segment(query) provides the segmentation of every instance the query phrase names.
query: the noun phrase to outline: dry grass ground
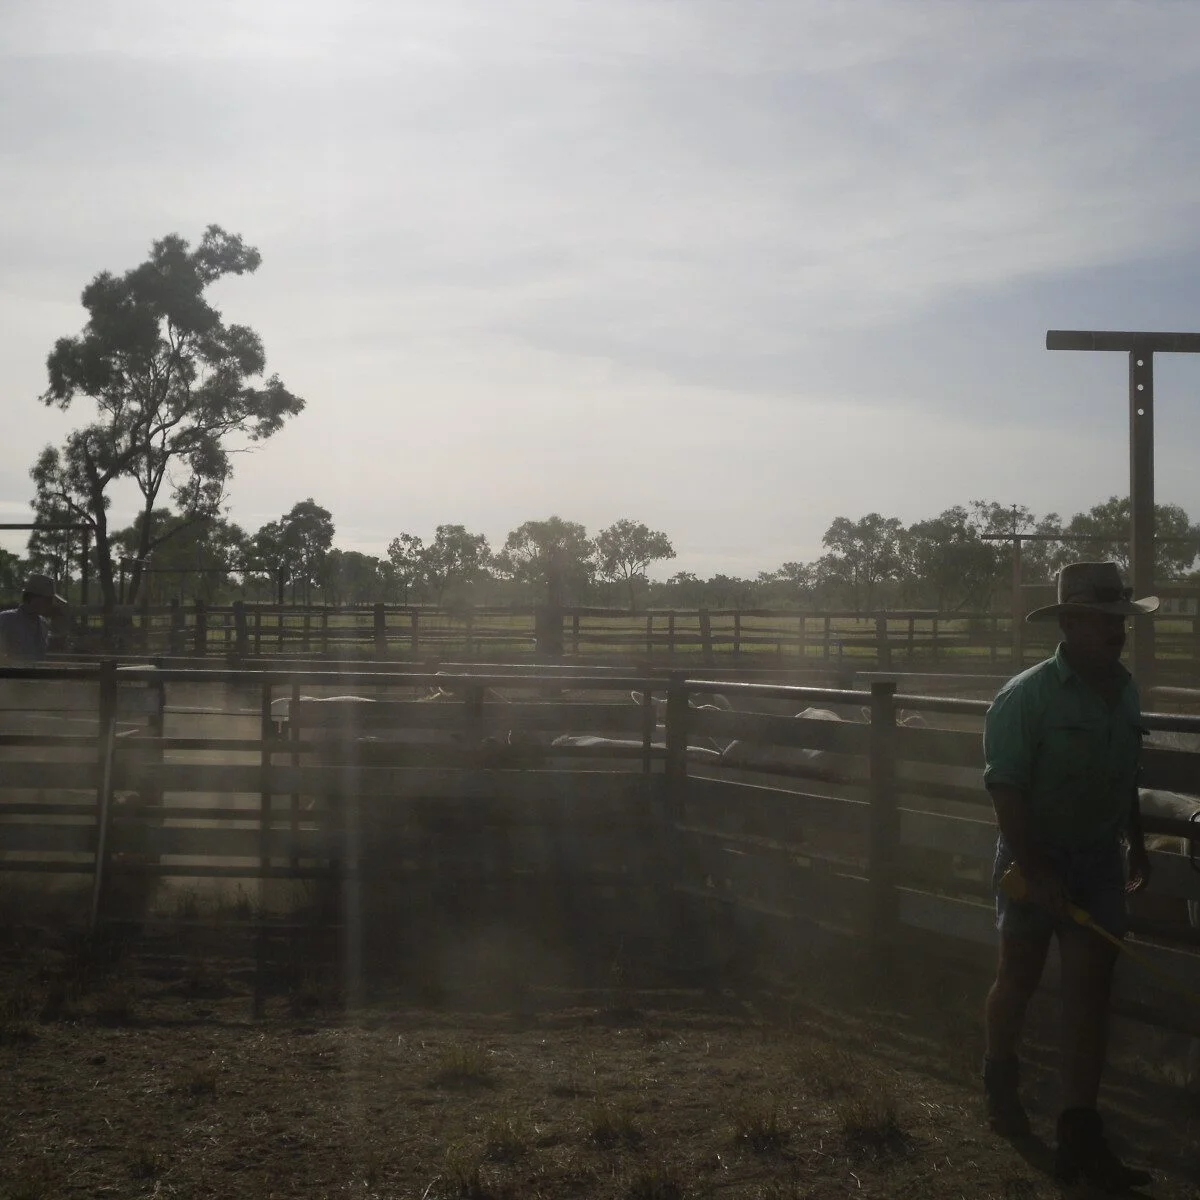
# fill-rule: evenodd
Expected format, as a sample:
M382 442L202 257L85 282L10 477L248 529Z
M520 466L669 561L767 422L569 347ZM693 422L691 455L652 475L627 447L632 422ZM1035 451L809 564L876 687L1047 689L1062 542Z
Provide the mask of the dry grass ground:
M421 1005L414 986L374 985L359 1008L346 1012L344 980L328 966L277 979L263 1020L251 1020L251 964L176 936L137 947L9 931L0 997L0 1198L44 1200L54 1197L362 1197L665 1200L699 1197L1027 1200L1060 1195L1047 1174L1044 1142L1015 1148L981 1128L975 1079L978 1048L977 984L928 964L867 983L855 964L825 957L797 981L718 991L672 987L626 967L597 986L503 992L481 974L475 995L457 995L454 1008ZM1200 1198L1200 1109L1164 1087L1115 1075L1105 1101L1123 1141L1156 1171L1155 1197ZM1047 1057L1031 1079L1039 1134L1049 1136L1052 1108Z

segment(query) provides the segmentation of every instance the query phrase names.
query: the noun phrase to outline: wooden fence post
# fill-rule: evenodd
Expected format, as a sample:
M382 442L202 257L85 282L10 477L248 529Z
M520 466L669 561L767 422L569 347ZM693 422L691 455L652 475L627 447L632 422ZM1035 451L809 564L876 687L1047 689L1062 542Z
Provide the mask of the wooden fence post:
M300 730L295 718L298 713L301 700L300 685L293 680L291 687L287 739L292 745L290 757L294 778L298 777L301 763L300 752L296 747L300 739ZM301 795L295 792L291 795L290 806L291 865L294 870L299 868L300 860L297 848L299 841L299 823L301 807ZM275 737L274 721L272 721L271 737Z
M321 655L323 658L328 656L329 629L329 610L327 605L323 605L321 613L320 632Z
M387 631L385 606L381 601L373 605L374 635L375 654L377 658L385 658L387 654Z
M466 611L465 616L465 651L468 659L473 658L474 648L474 638L473 634L474 620L474 615L473 608L469 607Z
M702 648L702 660L707 667L713 665L713 648L710 611L706 608L700 608L699 613L699 625Z
M414 608L410 614L410 653L413 660L419 659L419 611Z
M896 889L900 826L895 777L896 741L895 682L886 681L871 683L869 860L870 902L870 938L875 966L885 973L898 926L896 907Z
M234 655L239 664L244 663L249 653L249 638L244 600L235 600L233 604L234 632Z
M804 665L807 655L806 619L802 614L798 620L798 654L800 661L800 666Z
M153 696L153 707L147 718L148 733L157 743L153 753L153 758L156 766L162 766L165 756L161 741L165 736L165 728L166 688L160 674L150 686ZM147 802L154 808L161 809L164 802L160 778L155 784ZM162 659L156 659L153 664L157 672L162 672L164 665Z
M150 577L143 574L142 581L144 585L139 597L140 621L140 653L149 657L152 647L152 620L150 606L150 588L149 583Z
M203 600L198 599L195 604L194 617L195 621L194 628L194 635L193 652L195 656L204 657L207 652L208 631L207 622L207 608Z
M272 685L268 676L261 685L260 704L260 797L258 838L260 885L260 896L264 896L270 872L270 837L272 800L271 785L271 771L274 728L272 717ZM253 1014L256 1020L264 1016L267 957L267 937L264 912L258 915L255 936L255 973L253 1003Z
M563 632L563 610L557 603L535 608L535 628L536 650L539 655L555 659L562 659L564 645Z
M831 651L831 619L827 614L823 621L823 658L828 662Z
M116 660L109 659L102 662L100 667L99 688L97 763L99 782L97 792L95 865L89 927L93 933L99 923L107 867L109 830L111 814L112 777L115 745L117 698Z
M482 742L484 734L484 712L485 692L483 686L471 685L465 689L465 710L464 725L467 745L474 750L478 748Z
M156 674L154 680L147 685L147 692L152 698L152 705L146 713L146 733L155 745L147 752L137 753L140 769L152 770L154 783L140 786L123 807L123 822L133 835L118 845L117 850L125 852L132 850L135 857L134 864L141 873L129 899L128 916L139 918L147 915L148 900L162 860L161 853L151 848L152 839L151 827L162 828L165 823L162 813L163 797L161 770L165 757L162 741L165 735L166 688L161 677L164 661L159 657L152 662ZM129 748L137 750L136 742Z
M666 777L668 817L675 824L682 818L687 779L687 764L686 755L689 711L688 696L685 685L686 675L682 672L672 672L667 694L665 743L666 748L665 773Z
M261 657L262 627L262 613L261 609L256 608L254 612L254 654L255 658Z
M885 613L877 613L875 617L877 654L880 670L890 670L891 664L890 644L888 634L888 620Z
M642 725L641 729L643 745L643 774L650 774L652 770L653 756L652 752L656 721L656 714L654 709L651 689L647 686L641 693Z
M741 647L742 629L741 612L736 610L734 614L733 635L733 652L735 663L740 664L741 658Z
M653 657L653 635L654 617L652 613L647 613L645 620L645 652L648 659ZM669 656L673 650L673 645L668 648Z
M169 652L170 656L178 656L183 653L185 642L185 623L184 613L178 598L171 598L170 603L170 619Z
M572 652L575 657L578 657L580 650L580 617L578 612L572 613Z

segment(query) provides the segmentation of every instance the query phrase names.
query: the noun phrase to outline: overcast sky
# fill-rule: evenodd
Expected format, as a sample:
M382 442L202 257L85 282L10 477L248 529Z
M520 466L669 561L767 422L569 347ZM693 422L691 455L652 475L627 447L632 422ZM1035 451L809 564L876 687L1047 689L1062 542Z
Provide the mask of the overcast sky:
M401 530L429 537L437 523L462 523L498 542L521 521L557 514L596 530L626 516L668 532L679 554L667 569L748 574L817 555L830 520L876 510L911 521L978 497L1068 514L1128 489L1126 364L1121 356L1046 352L1046 328L1200 329L1200 152L1200 7L1198 3L831 0L7 0L0 4L0 338L6 424L0 443L0 520L27 520L32 459L80 416L44 410L45 357L56 338L82 328L81 288L99 270L128 270L167 232L196 240L209 222L239 233L263 252L258 274L221 284L222 312L263 335L270 368L309 405L282 433L236 465L229 515L251 530L310 495L334 513L338 545L380 553ZM1200 361L1157 360L1157 494L1200 515Z

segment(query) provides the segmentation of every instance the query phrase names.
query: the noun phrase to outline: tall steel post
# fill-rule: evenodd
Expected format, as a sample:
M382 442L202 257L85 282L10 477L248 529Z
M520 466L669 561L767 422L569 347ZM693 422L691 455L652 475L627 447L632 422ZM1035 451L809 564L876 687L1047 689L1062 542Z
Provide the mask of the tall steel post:
M1119 351L1129 354L1130 501L1131 513L1131 584L1137 597L1149 595L1155 591L1155 548L1153 432L1153 354L1158 353L1200 353L1200 333L1049 330L1045 338L1048 350ZM1144 695L1152 685L1155 660L1153 619L1144 618L1133 621L1132 666Z
M1132 586L1136 598L1153 594L1155 585L1154 444L1153 404L1153 354L1137 346L1129 352L1129 428L1131 535L1130 553ZM1133 621L1132 670L1142 689L1147 692L1152 685L1155 661L1155 628L1152 618Z
M1023 627L1024 614L1021 595L1022 571L1022 537L1014 533L1012 540L1012 596L1011 601L1012 623L1012 649L1014 670L1018 673L1024 669L1024 650Z

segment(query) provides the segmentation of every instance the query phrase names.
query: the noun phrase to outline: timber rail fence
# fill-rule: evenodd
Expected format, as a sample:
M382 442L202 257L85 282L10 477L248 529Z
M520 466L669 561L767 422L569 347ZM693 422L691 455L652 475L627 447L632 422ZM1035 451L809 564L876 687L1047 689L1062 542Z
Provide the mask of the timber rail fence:
M648 922L686 917L698 929L725 929L733 942L794 946L817 929L867 941L881 963L902 946L918 946L958 958L990 957L994 941L989 879L995 832L979 777L979 728L986 705L971 700L898 694L889 680L851 691L603 672L417 673L121 668L111 661L99 665L0 669L0 875L72 876L91 883L92 922L143 918L155 887L167 880L241 881L256 887L326 887L347 925L393 935L392 918L415 928L446 904L493 908L518 895L524 912L561 912L572 933L595 926L604 904L637 893ZM1180 916L1134 922L1143 950L1184 987L1200 993L1200 935ZM1195 1004L1128 968L1120 973L1120 1010L1151 1023L1200 1036ZM1188 839L1194 856L1154 852L1155 893L1179 908L1200 896L1195 823L1147 819L1147 830ZM1200 774L1200 752L1152 748L1146 754L1147 786L1193 792ZM696 749L705 738L738 739L762 752L756 765L731 768ZM869 723L807 719L786 715L813 704L867 708ZM1200 734L1200 718L1148 714L1149 728ZM550 738L559 732L598 734L612 740L555 747ZM827 752L820 769L794 764L796 748ZM923 713L933 727L909 727L896 720L900 711ZM379 916L384 880L390 889L392 919ZM734 707L697 707L720 692ZM419 699L436 686L438 702Z
M451 609L422 606L371 605L305 608L236 602L227 606L183 605L119 610L107 617L96 607L76 611L71 651L83 655L109 652L220 658L241 663L269 658L365 658L418 663L442 660L497 661L653 662L681 667L770 665L841 670L935 667L971 670L1018 669L1044 658L1056 640L1055 626L1024 625L1002 614L894 610L875 612L756 609L630 610L590 607L550 610L530 606ZM1155 617L1157 678L1175 683L1200 685L1200 616Z

